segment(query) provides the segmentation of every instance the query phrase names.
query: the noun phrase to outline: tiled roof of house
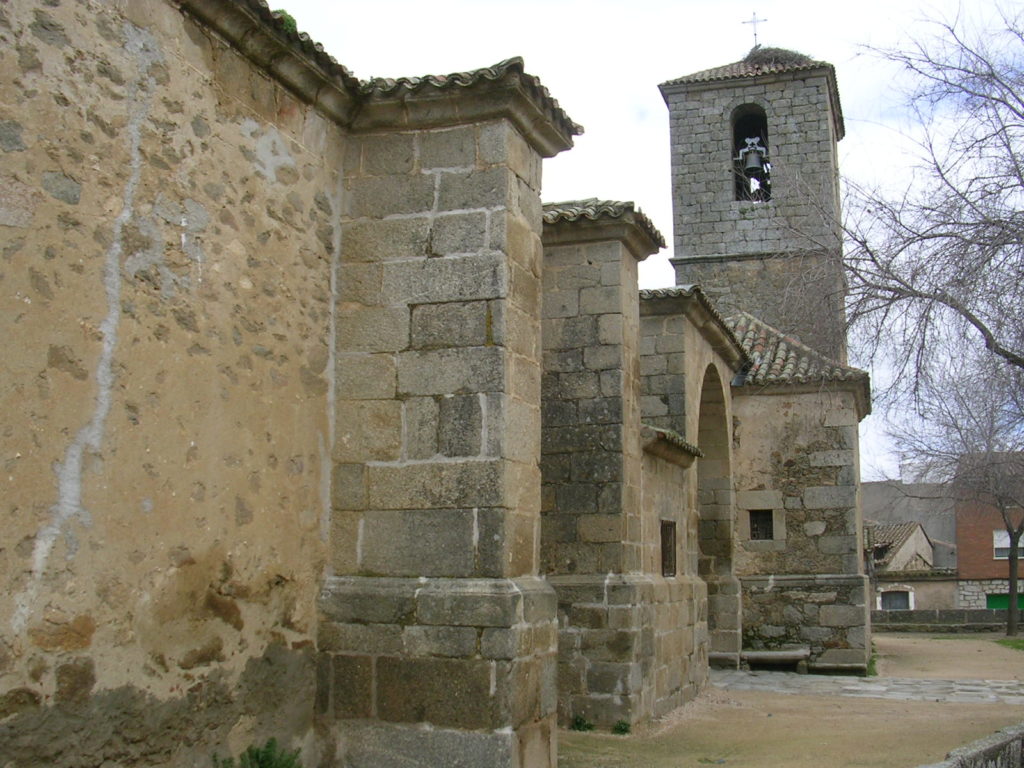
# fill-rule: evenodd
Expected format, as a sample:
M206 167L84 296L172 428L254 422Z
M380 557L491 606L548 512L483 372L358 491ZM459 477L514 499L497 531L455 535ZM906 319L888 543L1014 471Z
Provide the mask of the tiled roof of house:
M753 363L747 374L746 383L754 385L781 384L804 384L828 381L839 382L868 381L868 374L864 371L841 364L821 354L792 337L745 312L741 312L724 319L725 323L735 335Z
M870 532L872 550L881 550L881 556L875 560L876 564L884 566L890 562L892 558L921 524L914 522L902 522L904 523L884 524L866 523L865 526Z
M661 248L667 247L663 236L646 215L632 202L598 200L596 197L590 199L543 204L543 219L545 224L554 224L561 221L573 222L583 218L594 221L604 218L620 218L627 214L632 214L636 223L652 241Z

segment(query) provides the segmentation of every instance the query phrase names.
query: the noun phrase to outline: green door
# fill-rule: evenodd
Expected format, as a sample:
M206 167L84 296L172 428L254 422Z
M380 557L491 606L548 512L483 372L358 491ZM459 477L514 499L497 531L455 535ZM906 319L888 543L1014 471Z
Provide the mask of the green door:
M996 610L1007 610L1009 606L1009 594L988 594L986 597L986 608ZM1024 611L1024 594L1018 593L1018 607Z

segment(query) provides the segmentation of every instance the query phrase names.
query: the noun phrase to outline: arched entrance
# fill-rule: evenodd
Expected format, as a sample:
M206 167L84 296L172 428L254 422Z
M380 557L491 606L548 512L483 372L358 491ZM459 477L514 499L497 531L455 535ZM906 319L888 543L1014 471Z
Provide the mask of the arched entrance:
M724 386L716 368L709 364L703 378L699 407L698 446L704 455L697 460L699 522L698 539L699 547L698 572L707 584L710 645L709 660L720 665L738 665L741 646L741 604L740 583L733 571L733 556L735 529L735 508L730 456L730 432L727 418Z

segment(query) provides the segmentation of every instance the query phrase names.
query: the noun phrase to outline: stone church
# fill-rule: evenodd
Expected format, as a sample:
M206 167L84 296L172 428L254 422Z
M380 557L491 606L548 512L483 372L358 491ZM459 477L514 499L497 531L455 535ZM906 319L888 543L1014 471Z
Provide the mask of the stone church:
M0 7L0 277L7 300L0 439L5 485L0 567L0 753L4 766L193 766L275 736L312 766L555 766L557 726L581 718L604 728L661 716L707 687L709 665L781 663L812 670L864 670L870 643L861 543L857 425L871 408L867 375L845 365L836 155L844 127L833 67L790 52L756 51L742 61L661 84L671 121L676 287L637 291L637 263L666 246L657 228L630 202L587 200L542 204L541 161L569 149L580 130L519 59L456 75L361 81L257 0L16 0Z

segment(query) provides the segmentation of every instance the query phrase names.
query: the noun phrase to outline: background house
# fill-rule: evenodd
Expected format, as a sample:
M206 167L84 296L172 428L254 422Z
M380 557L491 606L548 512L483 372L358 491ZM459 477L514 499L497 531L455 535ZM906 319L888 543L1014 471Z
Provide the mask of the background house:
M1006 609L1008 605L1008 536L1000 513L994 508L979 501L958 500L955 504L958 559L957 607L972 608ZM1018 594L1018 603L1024 608L1024 595ZM1019 575L1024 577L1024 563L1020 563Z
M864 482L861 486L865 521L865 556L874 580L876 609L945 609L950 608L1003 609L1007 607L1007 575L1008 538L1001 515L995 508L980 501L957 499L949 486L938 483L903 483L899 481ZM930 546L931 564L925 567Z
M873 605L876 610L949 609L957 607L956 559L956 519L953 502L945 486L937 483L903 483L899 481L863 482L861 487L865 524L865 561L873 582L874 596Z

